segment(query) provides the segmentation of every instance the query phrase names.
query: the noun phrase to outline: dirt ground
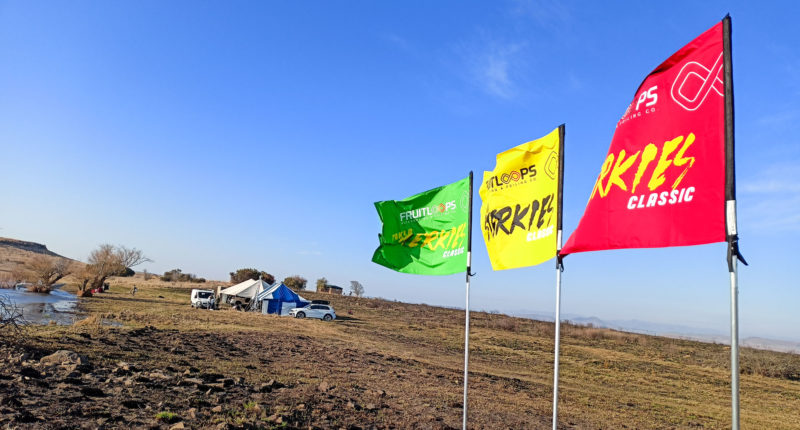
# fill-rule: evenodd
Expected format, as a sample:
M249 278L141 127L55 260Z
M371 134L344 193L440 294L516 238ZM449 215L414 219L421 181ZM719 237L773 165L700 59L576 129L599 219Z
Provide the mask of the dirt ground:
M212 311L192 309L187 302L190 285L169 285L116 279L108 292L80 301L86 319L73 326L33 326L16 335L0 335L0 428L41 429L60 428L367 429L461 429L463 385L463 311L382 300L301 293L308 298L330 298L340 317L335 321L304 320L228 310ZM649 336L564 324L560 384L559 428L727 428L730 424L729 350L725 346ZM553 324L482 312L473 312L470 344L469 429L545 429L551 427L553 345ZM800 429L800 356L742 349L742 428ZM138 282L140 293L130 295L130 282Z
M103 359L87 358L85 364L49 363L42 359L55 351L38 343L2 341L0 373L0 423L15 428L172 428L295 428L390 429L419 428L442 429L460 428L461 398L457 395L436 396L436 390L460 394L462 376L454 371L377 353L365 353L335 342L323 342L304 336L252 336L252 332L230 333L187 333L148 326L137 330L107 329L98 334L82 333L64 335L58 339L58 349L73 351L104 351ZM505 390L526 388L519 380L516 384L476 375L471 380L473 387L498 385ZM482 428L530 428L532 422L499 418L481 423ZM220 375L208 364L219 360L234 360L242 366ZM543 417L529 417L539 424L534 427L546 427L549 421ZM287 368L296 374L297 378L287 377Z

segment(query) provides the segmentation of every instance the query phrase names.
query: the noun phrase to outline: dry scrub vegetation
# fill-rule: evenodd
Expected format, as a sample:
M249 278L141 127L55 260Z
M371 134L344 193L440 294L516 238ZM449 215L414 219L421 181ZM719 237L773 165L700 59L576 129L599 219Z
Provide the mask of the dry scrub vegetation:
M155 280L112 278L110 291L82 301L88 319L71 327L37 327L29 330L31 344L40 348L52 347L65 339L75 339L74 346L95 361L123 361L159 366L177 362L259 384L273 379L293 388L296 398L279 404L255 406L295 414L309 410L320 390L302 390L324 382L333 394L355 404L366 393L384 393L374 411L357 409L354 420L386 428L460 428L464 311L389 301L301 292L307 299L329 298L340 318L332 323L222 310L216 312L189 308L189 288L213 288L213 281L201 285L166 283ZM567 428L726 428L730 426L729 350L728 346L649 336L568 324L562 326L560 421ZM554 324L474 311L472 318L470 396L470 424L475 428L550 428ZM800 428L800 356L744 348L741 354L741 419L743 428ZM154 340L169 344L127 349L120 340L128 332L146 327L162 330ZM330 412L331 427L347 424L347 419ZM84 335L111 339L101 344L80 341ZM258 420L253 408L238 412L245 419ZM134 282L140 290L134 297L128 292ZM264 362L272 364L265 373ZM112 321L123 327L109 327Z

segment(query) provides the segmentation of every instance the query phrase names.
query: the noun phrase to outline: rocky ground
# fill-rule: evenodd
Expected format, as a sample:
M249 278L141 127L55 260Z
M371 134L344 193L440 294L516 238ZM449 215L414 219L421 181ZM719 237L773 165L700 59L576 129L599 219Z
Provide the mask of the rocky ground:
M30 325L18 332L0 329L0 429L116 428L283 429L453 429L461 427L463 384L463 311L374 299L308 294L313 298L329 298L341 317L331 322L223 310L211 312L192 309L187 302L189 286L145 285L135 297L129 293L130 285L116 280L109 291L81 301L83 317L72 326ZM730 428L729 350L722 346L563 324L558 428L573 429L624 428L670 429L681 428ZM471 313L469 396L469 429L552 429L553 324L481 312ZM741 351L742 428L799 429L800 359L795 355L745 349Z
M344 428L452 428L431 404L397 404L391 393L379 388L381 379L395 377L396 359L375 355L363 357L354 351L319 345L309 339L260 339L254 342L247 333L231 336L182 332L146 327L134 330L111 329L93 333L81 332L62 336L58 343L60 350L51 350L45 345L5 340L0 343L0 425L9 428L217 428ZM245 367L224 375L205 370L204 361L234 359ZM353 385L340 377L357 372L359 368L374 377L359 378L368 386ZM287 378L286 372L272 372L273 366L291 367L297 371L298 378ZM340 366L336 375L314 374L314 368L329 369L332 364ZM95 346L104 350L101 357L89 357L76 351L96 351ZM303 363L290 356L302 351Z

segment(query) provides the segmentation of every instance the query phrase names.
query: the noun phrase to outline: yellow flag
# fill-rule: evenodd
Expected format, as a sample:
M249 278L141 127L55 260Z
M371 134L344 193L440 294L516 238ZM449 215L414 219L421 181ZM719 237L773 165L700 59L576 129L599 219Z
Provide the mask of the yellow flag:
M560 227L560 191L564 125L543 137L523 144L498 154L494 171L485 172L479 191L482 202L481 211L482 231L493 269L500 270L536 265L557 256L557 234Z

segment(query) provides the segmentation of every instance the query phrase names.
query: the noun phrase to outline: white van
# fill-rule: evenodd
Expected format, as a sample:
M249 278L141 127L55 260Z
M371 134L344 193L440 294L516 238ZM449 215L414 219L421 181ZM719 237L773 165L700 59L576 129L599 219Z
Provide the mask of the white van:
M191 306L195 308L204 308L206 309L215 307L214 292L210 290L206 290L192 289L191 294Z

